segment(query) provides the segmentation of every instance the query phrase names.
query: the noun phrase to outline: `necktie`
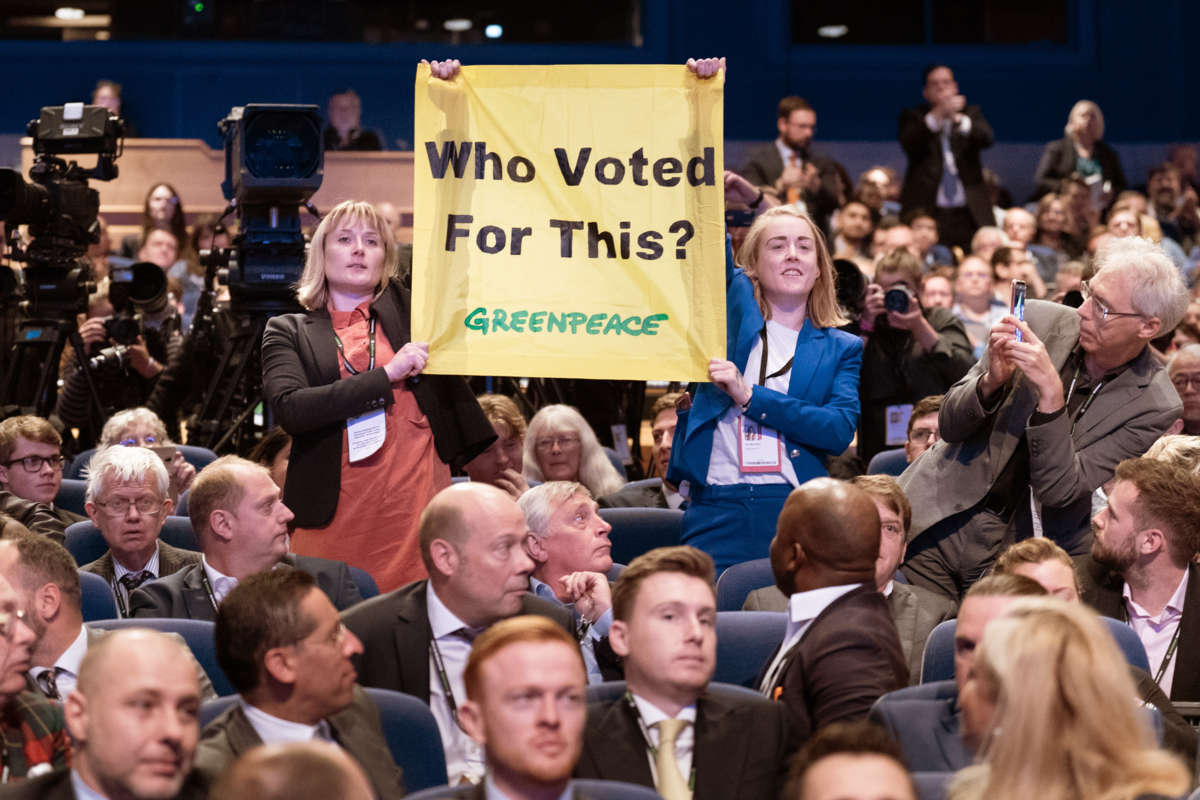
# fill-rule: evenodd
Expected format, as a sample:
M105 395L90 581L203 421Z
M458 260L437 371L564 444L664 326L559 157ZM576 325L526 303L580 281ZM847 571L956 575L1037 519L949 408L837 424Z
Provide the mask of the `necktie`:
M943 129L941 135L944 158L944 163L942 181L942 190L946 201L951 207L959 204L958 174L950 145L950 126L948 122Z
M130 594L136 589L148 581L155 579L156 575L146 569L135 573L131 572L124 575L119 579L119 583L126 589L126 593Z
M664 719L654 724L659 733L659 744L655 757L655 763L657 774L657 790L665 800L691 800L692 792L679 768L675 753L676 741L679 735L690 723L684 719Z
M58 701L62 699L57 686L57 674L61 668L53 667L44 670L35 677L35 681L39 689L47 698Z

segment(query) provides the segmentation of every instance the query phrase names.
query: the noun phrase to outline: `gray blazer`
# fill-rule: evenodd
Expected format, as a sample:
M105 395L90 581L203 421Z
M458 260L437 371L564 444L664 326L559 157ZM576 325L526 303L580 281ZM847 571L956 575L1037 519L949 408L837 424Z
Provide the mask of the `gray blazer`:
M1018 371L995 412L988 414L979 401L976 385L987 369L987 352L946 395L939 417L941 440L908 467L898 480L912 506L913 517L909 532L910 543L936 523L981 502L1025 435L1028 443L1031 489L1040 506L1044 533L1071 552L1085 551L1090 532L1091 492L1111 478L1120 460L1141 455L1182 414L1182 404L1165 371L1147 347L1119 377L1104 385L1085 414L1074 426L1066 413L1040 426L1027 425L1038 401L1031 383ZM1061 370L1078 341L1079 317L1075 309L1041 301L1028 301L1025 320L1044 344L1055 367Z
M934 627L941 622L956 617L957 607L953 599L921 587L895 582L888 603L910 674L910 686L919 683L925 643ZM787 599L777 587L771 586L752 591L743 605L743 610L754 611L786 611Z

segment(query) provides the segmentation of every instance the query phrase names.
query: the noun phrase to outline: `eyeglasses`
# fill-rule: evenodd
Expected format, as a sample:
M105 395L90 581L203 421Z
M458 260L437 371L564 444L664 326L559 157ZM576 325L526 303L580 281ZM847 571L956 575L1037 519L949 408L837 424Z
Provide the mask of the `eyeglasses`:
M30 473L36 473L40 471L46 463L56 470L62 469L65 459L60 453L52 456L45 456L31 455L5 462L6 467L19 463L23 466L24 470Z
M141 439L134 437L125 438L119 441L118 444L125 447L158 445L158 440L152 433Z
M135 507L140 514L148 516L156 516L161 512L163 503L160 499L148 497L142 497L132 501L127 498L116 498L112 500L103 502L97 501L95 504L104 510L110 516L117 518L126 516L131 506Z
M1178 391L1185 391L1194 386L1200 390L1200 373L1189 373L1191 374L1180 373L1172 377L1171 381Z
M7 639L11 637L15 631L16 622L19 621L26 624L26 611L23 609L12 609L0 611L0 637Z
M938 434L938 430L927 428L914 428L911 432L909 438L912 441L926 441L932 438L935 439Z
M1096 295L1091 292L1089 281L1083 281L1081 285L1082 293L1086 299L1092 303L1093 307L1099 315L1101 321L1106 321L1114 317L1142 317L1145 315L1134 312L1120 312L1114 311Z
M563 450L579 446L580 440L577 435L567 435L541 438L535 441L535 445L536 449L546 451L552 450L555 446Z

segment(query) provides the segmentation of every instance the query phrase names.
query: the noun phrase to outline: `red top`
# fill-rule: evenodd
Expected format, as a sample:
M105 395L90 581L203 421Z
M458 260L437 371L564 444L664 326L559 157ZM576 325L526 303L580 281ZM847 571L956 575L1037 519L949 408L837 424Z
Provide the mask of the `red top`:
M337 508L332 522L319 529L296 528L292 537L293 553L342 561L370 572L383 593L427 576L419 551L418 525L421 512L433 495L450 484L450 470L437 456L430 425L406 384L392 384L393 402L386 409L386 431L384 443L376 453L353 464L349 461L347 435L343 430L341 477ZM346 359L359 373L368 370L369 300L349 312L330 310L334 331L342 341ZM395 353L383 332L376 326L376 368L387 364ZM338 365L342 379L350 376L341 357Z

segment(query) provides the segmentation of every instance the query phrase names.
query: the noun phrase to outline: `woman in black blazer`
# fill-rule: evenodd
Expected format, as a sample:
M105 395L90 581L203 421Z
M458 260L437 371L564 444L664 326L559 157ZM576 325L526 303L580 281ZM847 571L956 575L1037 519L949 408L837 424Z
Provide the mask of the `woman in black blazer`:
M296 296L307 312L271 318L263 340L263 391L280 424L294 438L283 499L296 515L291 549L296 553L344 561L369 571L384 592L425 576L416 537L419 515L431 497L451 482L448 464L461 465L487 448L496 435L466 384L459 376L421 375L428 356L428 344L410 341L410 297L397 281L398 251L387 224L369 203L348 201L336 206L322 221L314 234Z
M1126 181L1117 152L1102 140L1104 133L1104 119L1100 109L1093 101L1081 100L1073 106L1064 129L1065 138L1047 144L1034 176L1035 190L1030 200L1037 200L1047 193L1059 192L1062 179L1075 173L1086 180L1096 174L1103 185L1107 185L1103 193L1105 206L1127 187Z

